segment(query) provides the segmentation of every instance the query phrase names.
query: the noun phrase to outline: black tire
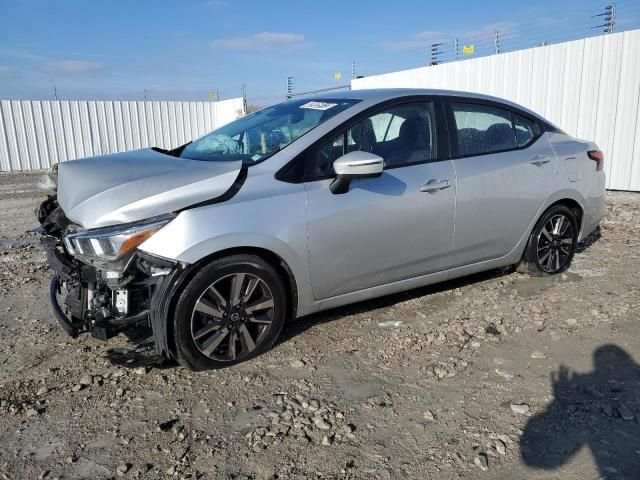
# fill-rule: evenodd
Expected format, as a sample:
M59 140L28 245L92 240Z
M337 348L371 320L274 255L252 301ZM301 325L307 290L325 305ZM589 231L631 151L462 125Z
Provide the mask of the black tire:
M527 273L534 276L546 276L558 274L569 268L576 250L579 227L575 213L564 205L555 205L548 209L538 221L532 232L517 270L521 273ZM543 230L561 216L567 224L563 222L562 226L566 229L563 234L556 235L546 229L544 234ZM544 257L549 251L552 257ZM552 233L549 239L548 233Z
M269 350L277 340L285 323L287 306L286 290L278 273L270 264L258 256L245 254L236 254L216 260L205 266L186 284L177 301L173 321L173 332L177 359L180 364L194 370L203 370L227 367L253 358ZM250 319L255 315L243 310L245 316L231 322L231 311L235 308L240 308L240 304L236 307L231 307L232 302L230 298L220 311L225 311L225 319L213 317L209 318L196 308L196 303L200 309L203 301L210 305L214 303L202 297L209 294L211 286L217 291L227 281L231 282L240 275L241 290L245 278L262 280L255 289L259 288L273 300L269 312L270 325L256 325L265 322L255 319L255 324ZM221 324L214 333L225 333L218 330L228 330L227 338L208 357L202 350L205 342L196 343L195 337L209 325ZM250 328L263 329L248 342L239 330L243 324ZM197 322L208 322L203 329L193 331ZM250 341L254 341L254 348L250 351L244 351ZM218 355L218 351L225 348L223 343L227 343L227 353ZM242 354L236 356L236 346L239 342ZM236 335L232 342L231 333ZM243 291L250 291L248 285ZM220 308L221 302L214 307ZM233 347L233 355L229 354Z

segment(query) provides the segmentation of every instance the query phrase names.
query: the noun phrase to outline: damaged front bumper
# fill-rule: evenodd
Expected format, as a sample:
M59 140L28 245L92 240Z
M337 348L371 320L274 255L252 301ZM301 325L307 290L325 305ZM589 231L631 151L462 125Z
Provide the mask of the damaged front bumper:
M140 326L150 327L155 341L157 353L167 357L172 357L167 331L167 322L171 308L171 300L188 272L187 266L177 262L156 257L137 250L115 263L98 265L86 263L71 255L63 242L63 233L67 227L64 221L64 214L57 209L52 209L46 217L54 217L54 222L41 219L43 233L41 240L50 266L54 272L50 285L50 299L56 319L66 333L73 337L87 332L97 339L106 340L133 327Z

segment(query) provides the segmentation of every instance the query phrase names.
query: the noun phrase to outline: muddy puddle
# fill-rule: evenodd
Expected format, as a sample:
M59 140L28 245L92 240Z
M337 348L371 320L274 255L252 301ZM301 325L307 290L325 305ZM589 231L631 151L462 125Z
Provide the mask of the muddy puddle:
M507 290L506 294L511 294L515 293L522 297L530 297L535 296L547 290L555 287L561 284L568 283L577 283L583 280L583 275L569 271L561 274L549 277L531 277L516 281L511 290Z

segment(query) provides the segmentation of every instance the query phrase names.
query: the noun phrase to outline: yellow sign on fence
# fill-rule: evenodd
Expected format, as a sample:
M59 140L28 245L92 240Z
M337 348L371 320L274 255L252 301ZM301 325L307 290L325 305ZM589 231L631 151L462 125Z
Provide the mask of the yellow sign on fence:
M338 72L334 74L334 78L337 80L338 80L342 78L342 73L340 72Z
M474 53L475 49L475 45L471 44L469 45L465 45L463 48L463 54L466 55L471 55Z

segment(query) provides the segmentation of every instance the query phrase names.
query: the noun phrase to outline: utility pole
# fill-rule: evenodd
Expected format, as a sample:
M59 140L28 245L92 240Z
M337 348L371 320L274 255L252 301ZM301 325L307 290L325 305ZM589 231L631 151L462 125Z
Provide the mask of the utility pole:
M459 43L458 38L455 38L455 60L458 61L459 57Z
M58 99L56 86L57 85L53 84L54 95L54 99L57 101Z
M498 30L495 30L494 40L495 52L497 54L501 53L500 52L500 41L499 34Z
M243 108L246 115L247 106L246 93L246 84L243 84L241 87L241 92L243 104Z
M146 103L147 100L147 89L144 89L144 99Z
M603 28L603 32L608 34L615 33L616 19L616 4L612 3L604 8L604 12L599 14L593 15L593 17L603 17L604 23L602 24L591 28L593 29L598 29Z
M355 61L352 61L352 70L351 74L352 74L351 78L354 79L356 78L356 66Z
M436 65L440 63L438 59L438 56L442 53L438 48L438 47L443 45L443 43L432 43L431 46L431 61L429 65Z
M290 76L288 77L287 78L287 90L286 99L288 99L292 98L293 82L293 78L295 77Z

